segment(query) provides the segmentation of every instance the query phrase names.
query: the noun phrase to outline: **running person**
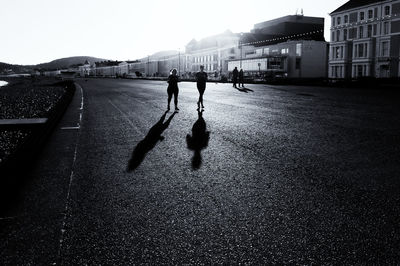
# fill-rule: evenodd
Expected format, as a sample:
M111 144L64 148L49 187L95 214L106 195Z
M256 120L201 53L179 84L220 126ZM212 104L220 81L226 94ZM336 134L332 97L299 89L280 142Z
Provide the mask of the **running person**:
M178 105L178 96L179 90L178 86L179 78L177 75L177 70L175 69L174 68L171 72L170 76L168 78L168 84L169 84L167 89L168 97L168 103L167 110L170 110L170 104L172 97L172 95L174 95L174 99L175 109L177 111L179 110Z
M196 73L197 88L199 92L199 99L197 103L198 108L196 109L199 110L200 108L200 103L203 110L204 109L203 100L203 95L205 91L206 85L206 84L208 77L206 72L204 72L204 67L202 64L200 67L200 71Z

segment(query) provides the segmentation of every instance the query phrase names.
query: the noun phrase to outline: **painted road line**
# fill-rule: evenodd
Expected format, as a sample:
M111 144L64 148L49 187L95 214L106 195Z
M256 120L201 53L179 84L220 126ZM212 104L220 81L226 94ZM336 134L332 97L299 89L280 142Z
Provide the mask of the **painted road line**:
M31 125L44 124L46 123L48 119L46 118L26 118L22 119L0 119L0 125Z
M108 100L111 105L122 114L122 115L129 124L139 133L140 133L140 131L136 125L130 120L128 115L119 108L110 100Z
M74 175L74 171L77 158L78 148L80 135L81 131L79 130L76 136L75 144L74 153L69 180L69 182L65 204L61 228L61 233L59 241L58 256L58 261L62 266L62 252L64 240L65 235L66 231L67 218L70 206L70 203L71 191ZM82 122L82 118L84 110L84 101L83 90L81 86L79 84L75 83L76 87L80 88L81 97L81 101L79 117L78 126L76 127L70 127L71 129L74 128L79 129ZM58 263L54 262L53 264L54 266Z

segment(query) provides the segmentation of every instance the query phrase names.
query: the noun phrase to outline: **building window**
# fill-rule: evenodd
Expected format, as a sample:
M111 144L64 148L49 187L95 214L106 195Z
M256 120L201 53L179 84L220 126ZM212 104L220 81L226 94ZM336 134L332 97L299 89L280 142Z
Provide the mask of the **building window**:
M360 26L359 29L359 37L360 39L363 38L363 30L364 32L363 26Z
M367 28L367 37L372 37L372 25L368 25Z
M296 45L296 56L301 56L302 54L302 45L303 44L299 43L297 44Z
M301 59L300 58L296 58L296 67L295 65L296 69L300 69L301 63Z
M384 26L383 24L384 30L384 35L390 34L389 33L389 22L384 22Z
M360 57L364 57L364 45L362 44L358 44L358 56L356 57L362 58Z
M333 17L332 20L332 26L335 26L335 22L336 18Z
M374 18L377 18L378 16L378 8L374 8Z
M363 66L361 65L357 65L357 77L362 77L363 75Z
M349 14L349 22L352 23L357 22L358 16L358 12L353 12Z
M385 56L383 57L389 56L389 42L385 41L386 42L382 42L381 45L381 56Z
M367 44L365 43L361 43L363 44L356 44L354 47L354 58L363 58L367 57Z
M348 15L345 15L344 18L344 22L345 24L348 23Z
M270 48L264 48L264 53L265 55L269 55L270 53Z
M390 6L385 6L384 9L384 14L385 16L389 16L390 14Z
M372 19L373 17L373 10L371 9L372 10L368 10L368 19Z
M336 41L340 41L340 30L337 30L336 35Z
M349 31L349 39L355 39L357 34L357 28L351 28Z
M287 48L282 48L281 50L281 54L288 54L289 53L289 49Z
M335 41L335 33L333 30L332 33L331 40L334 41Z
M337 25L340 25L341 23L341 17L337 17Z
M373 35L376 36L377 34L377 24L374 24L373 27Z
M335 47L334 50L334 59L339 59L343 58L341 56L341 47Z
M359 20L362 21L364 20L364 12L360 12L359 15Z
M347 39L347 29L344 29L343 32L343 40L346 41Z

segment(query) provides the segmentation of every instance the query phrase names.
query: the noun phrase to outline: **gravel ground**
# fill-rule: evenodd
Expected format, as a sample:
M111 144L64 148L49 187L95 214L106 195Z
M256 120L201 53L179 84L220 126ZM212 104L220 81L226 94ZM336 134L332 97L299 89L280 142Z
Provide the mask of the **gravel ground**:
M14 152L17 148L26 138L31 132L32 131L24 130L1 130L0 133L0 163L7 157Z
M37 81L25 80L18 80L0 89L0 119L36 118L48 116L49 110L55 105L65 92L64 88L52 85L55 80L41 80Z
M0 119L40 118L47 117L52 109L64 94L65 90L62 86L56 85L54 80L46 79L33 80L29 79L14 79L8 80L9 84L6 86L0 88ZM16 150L18 146L28 137L31 131L27 130L12 129L0 129L0 163L8 156Z

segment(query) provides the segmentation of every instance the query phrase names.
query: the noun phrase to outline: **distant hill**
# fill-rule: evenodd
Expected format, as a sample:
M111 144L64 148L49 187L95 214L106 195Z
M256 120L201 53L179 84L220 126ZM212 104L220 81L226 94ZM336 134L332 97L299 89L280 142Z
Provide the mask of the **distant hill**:
M107 59L85 56L74 56L76 57L71 57L54 60L50 62L46 63L42 63L37 65L16 65L5 63L0 62L0 74L17 73L29 73L35 70L49 70L64 69L73 66L81 65L87 60L91 64L101 61L107 61Z
M77 56L73 57L63 58L51 61L51 62L39 64L35 66L35 68L42 69L60 69L67 68L74 65L79 65L83 64L86 60L91 64L101 61L106 61L107 59L85 56Z

